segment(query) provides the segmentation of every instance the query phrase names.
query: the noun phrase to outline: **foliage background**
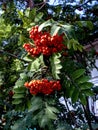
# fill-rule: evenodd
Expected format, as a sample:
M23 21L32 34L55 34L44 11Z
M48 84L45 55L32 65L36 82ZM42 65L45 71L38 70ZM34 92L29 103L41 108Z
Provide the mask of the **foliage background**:
M97 68L94 64L98 54L92 46L91 52L86 52L84 48L82 51L82 46L90 44L97 38L98 34L98 4L96 0L94 5L91 0L85 1L68 1L68 0L60 2L56 5L50 5L47 1L35 0L37 1L31 0L11 0L6 0L4 1L0 1L0 5L2 13L0 17L0 81L0 128L6 130L25 130L30 128L40 130L38 129L50 130L81 129L86 130L87 128L94 129L94 126L97 127L97 123L93 116L88 112L88 108L86 106L86 98L90 95L92 95L92 84L87 81L90 79L90 72L93 67ZM68 48L67 52L69 54L64 56L59 55L61 54L51 56L51 58L46 60L43 56L38 57L37 59L33 59L29 56L27 54L23 48L23 44L30 41L28 32L32 26L39 24L41 29L48 29L48 25L50 25L52 34L56 32L60 33L64 31L66 44ZM60 78L63 87L61 92L46 96L38 95L40 96L32 96L24 86L24 84L27 80L34 79L38 79L42 77L42 75L49 79L56 79ZM70 110L67 105L66 107L59 102L59 98L63 96L65 101L66 105L70 102L68 98L71 97L72 101L71 104L74 108L74 110ZM83 11L83 15L76 13L74 10ZM77 4L70 4L73 2ZM50 75L50 68L52 72ZM49 69L46 69L48 65ZM13 92L15 93L13 96Z

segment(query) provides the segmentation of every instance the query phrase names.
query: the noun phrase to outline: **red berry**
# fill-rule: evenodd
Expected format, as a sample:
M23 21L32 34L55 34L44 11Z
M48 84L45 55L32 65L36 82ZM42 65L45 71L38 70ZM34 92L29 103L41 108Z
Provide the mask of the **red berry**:
M96 52L96 55L98 55L98 52Z
M30 31L29 30L30 37L34 42L35 46L34 44L35 47L34 48L28 43L23 45L23 46L27 52L31 54L33 56L39 56L40 53L43 53L43 55L47 55L48 56L54 53L62 51L64 48L65 50L65 45L63 43L63 36L64 34L59 35L57 34L53 36L51 36L49 32L44 32L40 31L39 33L38 29L38 25L33 27L32 27Z
M54 92L55 90L58 91L62 88L61 87L60 81L50 81L46 79L41 79L43 80L33 80L28 83L27 81L25 84L25 85L29 90L30 88L30 93L34 95L38 94L39 93L46 94L50 94Z
M14 93L11 89L9 92L10 97L11 96L15 95L14 94Z

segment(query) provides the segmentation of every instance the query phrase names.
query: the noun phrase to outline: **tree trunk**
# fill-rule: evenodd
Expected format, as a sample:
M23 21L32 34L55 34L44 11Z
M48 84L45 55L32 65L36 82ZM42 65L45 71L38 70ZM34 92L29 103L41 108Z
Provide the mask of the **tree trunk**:
M91 123L91 120L89 114L84 105L83 106L83 107L85 114L86 119L90 130L93 130Z

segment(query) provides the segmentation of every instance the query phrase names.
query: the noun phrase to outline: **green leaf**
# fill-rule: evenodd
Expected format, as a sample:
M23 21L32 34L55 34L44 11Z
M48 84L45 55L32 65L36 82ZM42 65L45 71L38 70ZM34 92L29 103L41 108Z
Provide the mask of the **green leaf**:
M60 25L62 28L61 29L62 31L68 39L75 38L75 33L73 29L73 26L68 24L64 25L60 24Z
M56 65L56 69L60 70L62 67L62 65L61 64L57 64L57 62L54 62L58 65Z
M24 86L24 80L19 80L21 79L17 80L17 83L16 81L15 86L20 87Z
M40 110L42 106L42 102L43 103L41 98L39 97L33 96L31 100L31 106L29 110L30 113L30 111L35 112L36 110Z
M60 29L61 27L54 24L51 29L51 35L56 35Z
M17 99L20 98L24 98L25 95L22 93L18 94L20 93L17 94L17 93L13 95L13 98Z
M38 71L40 66L40 63L38 58L32 62L28 65L28 70L31 71Z
M16 87L18 88L14 88L14 92L17 93L25 93L26 92L26 88L24 87Z
M49 108L47 107L45 110L45 112L48 117L49 118L54 120L57 119L57 115Z
M93 25L92 21L87 21L87 27L91 30L92 30L94 26Z
M51 19L48 20L40 25L38 29L38 31L40 31L45 27L51 26L53 24L53 20Z
M15 99L13 102L12 100L12 104L18 105L18 104L22 103L22 100L20 99Z
M49 125L49 118L48 120L47 115L43 115L40 121L39 122L40 127L43 128L47 125Z
M62 68L61 62L59 58L62 56L58 53L59 54L53 54L50 58L51 68L53 77L56 79L60 79L59 75L60 73L60 71Z
M81 90L85 90L90 89L93 87L93 83L89 82L85 82L79 85Z
M86 97L87 96L82 93L80 93L79 96L79 98L82 104L85 105L87 104Z
M45 64L44 65L43 55L40 55L39 58L39 63L44 66Z
M47 116L49 118L54 120L57 119L57 115L55 114L59 113L58 109L57 108L46 105L45 113Z
M34 9L30 10L29 15L29 19L33 21L34 21L34 20L36 16L36 8L32 8Z
M0 30L0 36L6 35L5 34L4 30Z
M47 108L50 112L51 111L55 113L59 113L59 110L57 108L53 107L47 106Z
M1 15L0 17L0 38L7 38L8 37L10 32L11 32L11 28L13 28L9 25L10 24L6 25L3 18L2 17Z
M78 46L77 47L77 51L78 49L81 53L84 49L85 48L81 45L80 45Z
M73 80L75 80L81 76L85 73L85 69L80 69L76 70L73 74L72 72L72 76Z
M61 62L59 59L55 59L55 64L57 64Z
M17 12L20 18L24 17L23 16L23 12L19 10L17 10Z
M71 43L69 44L72 44L74 50L76 51L78 48L77 49L77 45L74 41ZM70 42L71 42L71 41L70 40Z
M67 45L67 48L70 49L71 49L72 45L71 43L70 45L70 40L67 40L65 45Z
M26 73L20 73L20 78L24 80L27 80L28 78Z
M31 56L27 54L24 58L23 56L23 60L30 62L32 62L34 60Z
M34 20L35 22L39 22L42 18L43 17L43 13L41 12L39 12L36 16Z
M75 88L74 89L74 90L72 94L72 97L71 98L73 103L75 103L79 98L79 89Z
M31 108L27 111L31 112L32 110L33 114L35 114L36 117L36 110L38 114L38 111L41 111L41 107L40 107L42 103L38 102L36 105L32 105L32 107L29 107Z
M75 39L72 38L66 42L67 48L70 49L71 49L71 48L75 50L75 51L78 50L82 52L83 50L83 46L79 44L79 42Z
M66 95L64 95L68 97L68 98L72 97L72 95L74 91L74 86L71 85L70 87L68 86L67 88L67 85L65 90L67 91L65 91Z
M83 90L80 92L87 96L93 96L94 94L92 90L88 89L89 90L85 89L87 90Z
M83 28L84 27L86 27L91 30L93 29L93 23L90 21L76 21L76 22L79 26Z
M84 75L84 76L79 77L76 81L78 84L81 84L89 81L91 79L89 77Z
M27 8L24 13L25 13L25 16L29 18L30 10L30 8Z
M4 82L4 72L2 71L0 71L0 84L1 86Z
M11 126L11 130L27 130L25 123L27 124L27 121L22 120L24 119L20 120L20 118L17 122L16 120L13 126Z
M14 86L17 88L14 88L14 94L12 98L13 98L13 102L12 103L17 105L18 104L22 103L23 101L24 96L25 97L26 92L26 88L24 87L18 87Z

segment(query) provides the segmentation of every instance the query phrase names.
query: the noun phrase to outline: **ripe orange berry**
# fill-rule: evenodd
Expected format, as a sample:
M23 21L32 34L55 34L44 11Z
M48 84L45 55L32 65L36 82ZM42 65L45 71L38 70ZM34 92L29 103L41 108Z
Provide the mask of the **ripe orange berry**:
M30 37L34 42L35 46L34 44L35 48L36 48L35 50L34 47L33 47L28 43L29 44L24 44L23 46L27 52L31 54L33 56L39 56L41 52L44 56L45 55L48 56L53 54L54 53L62 51L64 48L65 50L65 45L63 43L63 34L59 35L57 34L53 36L50 36L52 35L48 32L44 32L40 31L39 33L38 29L38 25L33 27L32 27L30 31L29 30Z
M28 83L26 82L25 86L29 86L28 89L30 89L30 93L35 95L39 93L46 94L50 94L54 92L54 91L58 91L62 88L61 87L60 81L50 81L46 79L41 79L43 80L33 80Z

